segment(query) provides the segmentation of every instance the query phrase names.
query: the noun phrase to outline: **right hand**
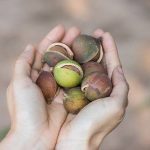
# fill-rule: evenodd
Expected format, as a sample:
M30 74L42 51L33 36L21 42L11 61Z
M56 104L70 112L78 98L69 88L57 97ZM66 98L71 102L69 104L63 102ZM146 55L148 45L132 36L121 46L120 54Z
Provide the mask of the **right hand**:
M106 135L110 133L122 120L124 116L128 101L128 93L129 89L128 84L123 73L116 46L114 40L110 34L108 33L104 33L102 30L98 29L94 34L95 37L102 37L102 43L104 51L104 56L105 62L110 79L112 79L113 87L113 88L112 92L110 96L105 98L95 100L86 106L76 115L68 114L66 119L59 133L58 142L57 140L56 149L59 150L67 150L65 149L74 150L98 150L102 141Z

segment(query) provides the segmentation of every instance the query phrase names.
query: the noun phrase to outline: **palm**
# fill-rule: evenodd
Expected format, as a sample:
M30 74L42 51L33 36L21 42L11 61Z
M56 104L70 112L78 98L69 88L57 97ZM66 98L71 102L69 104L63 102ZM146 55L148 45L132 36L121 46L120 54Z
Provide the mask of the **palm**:
M15 80L11 83L9 88L8 91L8 100L10 108L11 113L10 111L12 122L12 128L15 128L16 131L21 130L22 136L30 136L31 139L38 140L43 139L44 141L43 146L49 148L50 145L52 150L53 149L55 145L59 130L65 118L65 114L64 109L63 109L61 104L54 102L50 105L48 106L45 101L42 93L38 86L28 77L27 77L21 80ZM59 99L59 95L56 99L58 101ZM13 100L12 102L12 97L16 97Z
M85 143L83 142L89 141L92 136L94 140L96 136L98 140L95 140L91 142L95 145L99 145L99 141L101 139L105 136L121 122L123 118L127 104L128 88L128 86L122 71L116 66L121 66L120 61L118 56L117 49L115 43L113 39L109 33L105 33L101 30L97 30L94 34L95 37L99 37L102 36L103 40L103 46L105 54L104 63L106 65L109 77L112 79L113 85L113 89L111 94L110 97L105 98L94 101L89 104L85 107L76 115L68 114L59 134L58 140L57 143L57 149L66 149L74 145L75 147L71 149L76 149L74 143L76 143L76 145L80 145L79 141ZM68 145L69 141L73 141L73 144Z
M112 93L110 97L94 101L88 105L83 109L76 115L68 114L64 108L63 103L63 92L61 89L59 94L53 101L50 105L47 105L40 89L35 83L41 69L43 68L41 60L42 60L42 56L45 50L51 43L60 41L70 46L75 38L81 33L77 28L71 28L66 34L62 26L58 26L51 31L44 39L39 45L37 52L33 51L33 47L23 53L20 57L16 64L14 77L8 89L8 101L9 109L11 117L12 125L12 130L17 130L20 135L29 141L32 141L37 144L38 148L45 149L54 149L57 141L57 149L63 149L67 148L61 145L68 140L77 140L86 141L89 136L94 136L94 135L103 131L107 133L111 131L120 121L122 118L124 113L123 109L119 109L123 106L123 101L125 101L128 91L126 85L122 88L127 90L121 91L118 96L118 92L122 87L122 85L117 83L120 76L114 75L115 78L111 80L113 80L114 88ZM103 39L104 37L103 45L107 55L105 55L106 63L112 65L107 66L109 77L112 78L112 73L118 64L120 65L117 57L116 50L114 43L110 36L101 32L96 36L100 37L104 34ZM112 48L116 52L109 52ZM124 80L120 82L124 84ZM110 62L111 58L114 61Z
M67 118L60 132L57 144L58 148L59 146L61 147L64 141L68 140L68 138L66 135L70 134L69 136L73 137L72 141L73 140L78 140L79 138L83 141L85 141L88 139L89 135L90 137L96 135L98 132L101 136L102 133L103 135L106 134L101 132L103 131L108 133L109 132L115 127L119 124L123 117L124 113L119 111L117 105L112 101L116 100L111 98L112 97L107 97L109 98L106 98L94 101L82 109L77 115L73 115L69 114L68 113ZM91 132L94 135L90 135ZM83 140L82 138L83 136Z
M21 129L23 136L31 137L28 139L38 139L43 142L45 146L49 149L54 149L59 131L66 117L66 112L63 106L61 98L61 92L54 100L51 105L47 105L41 91L35 82L39 74L39 71L43 68L41 60L44 52L50 44L54 42L61 41L69 45L71 44L75 37L79 35L80 31L74 27L69 30L66 34L63 26L58 26L52 30L41 42L37 48L36 53L33 47L27 48L25 52L21 55L16 63L14 77L9 89L8 90L8 100L10 113L12 121L12 128L14 131L14 128L20 131ZM70 34L72 35L70 39Z

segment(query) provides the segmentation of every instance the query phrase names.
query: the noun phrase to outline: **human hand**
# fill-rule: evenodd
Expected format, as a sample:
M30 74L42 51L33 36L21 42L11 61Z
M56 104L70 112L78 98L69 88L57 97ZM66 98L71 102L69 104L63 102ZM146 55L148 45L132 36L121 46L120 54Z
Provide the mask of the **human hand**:
M7 136L0 145L0 149L3 150L13 149L18 150L30 149L47 150L53 150L55 146L59 131L63 123L66 118L67 114L63 106L62 99L61 101L62 96L62 92L56 97L50 105L47 105L41 91L35 82L42 68L43 68L42 63L42 55L49 45L55 42L61 41L66 44L70 46L75 37L80 33L79 30L74 27L70 28L66 33L63 26L58 26L51 30L50 32L41 42L36 50L33 46L29 45L21 55L16 62L15 66L14 73L12 80L8 88L7 93L8 106L10 114L11 120L11 128Z
M76 115L68 114L66 119L60 131L56 146L56 150L67 150L65 149L74 150L80 149L85 150L98 150L102 141L106 135L110 133L122 120L124 116L128 101L128 93L129 89L128 84L123 73L116 46L114 40L110 34L99 29L94 32L94 36L98 38L98 37L102 37L102 43L104 51L104 58L103 62L106 67L107 67L108 74L113 84L113 89L111 94L110 97L108 97L96 100L92 102L85 107Z
M118 72L114 70L113 77L114 91L110 97L103 100L98 100L92 103L87 106L77 115L67 114L63 106L62 98L63 94L62 90L59 95L55 98L51 105L46 105L45 101L41 92L34 82L37 78L38 74L42 67L41 59L43 54L46 49L51 43L61 41L66 44L70 46L74 38L81 32L76 28L71 28L68 32L64 33L64 28L59 26L50 32L38 47L38 51L31 50L22 54L16 64L14 77L8 89L8 104L10 112L12 122L12 126L10 131L7 137L2 143L0 147L8 149L11 145L15 145L15 149L32 149L34 144L34 149L54 149L55 145L57 149L66 149L70 148L75 149L96 149L105 135L109 133L121 120L125 109L125 105L122 109L121 105L116 105L120 103L126 102L126 100L121 100L128 96L126 92L125 94L126 83L124 80L124 76ZM112 39L111 40L107 40L104 38L108 34L103 34L103 38L104 40L103 45L105 50L107 67L110 78L112 77L112 73L116 66L120 65L117 55ZM124 95L117 96L119 95L115 94L118 92L117 87L121 87L125 87L123 91ZM107 53L111 47L113 51L112 51L111 55ZM108 58L112 61L110 66ZM102 32L97 32L99 37ZM118 103L112 102L117 99ZM20 139L20 143L17 142L18 138ZM109 49L106 49L108 45ZM56 144L56 139L57 141L57 147ZM126 89L127 93L129 91ZM114 123L111 122L112 119ZM121 79L117 80L116 78Z

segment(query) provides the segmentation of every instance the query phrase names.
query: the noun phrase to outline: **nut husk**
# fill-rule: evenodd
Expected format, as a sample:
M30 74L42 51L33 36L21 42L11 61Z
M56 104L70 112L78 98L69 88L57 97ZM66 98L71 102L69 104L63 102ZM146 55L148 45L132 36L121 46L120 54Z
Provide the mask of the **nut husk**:
M84 77L88 76L90 74L95 72L99 72L101 74L107 74L107 72L105 68L104 68L102 64L92 61L91 61L89 62L88 62L82 65L83 70L84 74Z
M54 67L57 63L63 60L66 60L73 59L73 53L70 48L66 45L62 43L54 43L50 45L45 53L43 57L43 62L46 62L50 67Z
M57 42L58 43L54 43L49 46L47 50L47 52L52 51L57 51L65 55L71 59L73 59L73 55L74 55L72 51L66 44Z
M74 41L72 45L72 52L73 50L75 60L80 63L85 63L92 60L99 62L100 62L103 56L103 52L102 47L100 43L101 43L101 40L88 35L86 35L82 34L84 35L79 35Z
M97 72L91 74L87 76L86 76L82 82L81 89L85 94L86 97L91 101L101 98L103 98L109 96L112 90L112 85L111 81L106 74L100 74Z
M44 97L45 97L47 103L51 103L51 102L55 96L57 92L58 87L56 82L53 76L50 72L44 71L42 71L39 76L36 82L36 83L40 88L42 92Z
M64 96L64 100L63 103L64 101L64 106L67 111L67 112L75 114L77 113L84 107L89 103L88 99L86 98L84 94L81 90L80 87L76 87L74 88L68 89L65 94Z

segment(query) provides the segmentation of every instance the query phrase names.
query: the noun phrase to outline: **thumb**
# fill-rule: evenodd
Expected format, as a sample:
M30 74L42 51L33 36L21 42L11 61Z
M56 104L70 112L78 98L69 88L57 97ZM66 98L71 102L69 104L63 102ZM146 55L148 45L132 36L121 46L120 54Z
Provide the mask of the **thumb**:
M33 46L32 45L28 45L25 49L23 53L21 54L16 62L14 72L14 78L17 79L21 79L27 76L30 76L31 68L34 58L35 54L35 50Z
M122 69L121 66L117 66L114 70L112 76L113 89L111 95L111 97L116 97L116 101L122 105L126 107L128 102L128 98L129 86L127 82Z

